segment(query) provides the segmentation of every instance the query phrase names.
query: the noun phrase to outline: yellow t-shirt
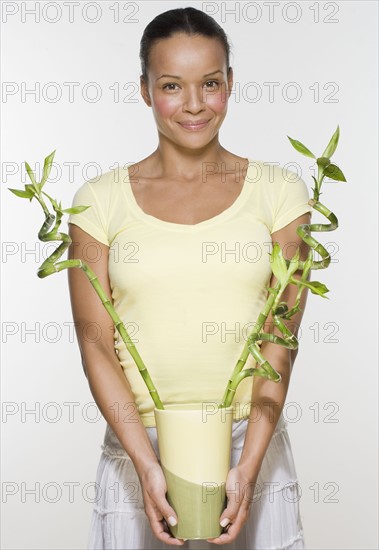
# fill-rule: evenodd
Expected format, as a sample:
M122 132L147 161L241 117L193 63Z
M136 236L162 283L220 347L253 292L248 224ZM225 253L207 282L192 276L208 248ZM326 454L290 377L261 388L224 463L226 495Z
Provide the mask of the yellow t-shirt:
M92 205L85 212L69 216L68 222L76 224L98 241L109 246L109 274L114 306L144 362L164 404L201 402L213 404L221 402L227 383L246 341L266 301L271 272L269 253L272 249L271 233L282 228L302 214L311 211L307 186L297 174L278 166L249 158L249 165L242 190L234 203L220 214L194 225L180 224L164 221L145 213L136 201L129 179L128 164L85 182L75 193L72 205ZM130 383L140 416L146 427L155 426L154 403L136 366L121 337L114 329L115 346L119 360ZM252 396L253 377L246 377L238 387L233 402L233 419L238 420L249 416ZM257 366L250 353L244 368Z

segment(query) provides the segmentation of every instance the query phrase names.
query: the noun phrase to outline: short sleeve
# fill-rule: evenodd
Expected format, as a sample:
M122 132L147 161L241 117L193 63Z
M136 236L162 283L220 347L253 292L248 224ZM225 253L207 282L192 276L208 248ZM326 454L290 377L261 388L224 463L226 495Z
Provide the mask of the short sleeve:
M107 230L107 225L105 217L101 207L100 201L91 185L91 181L89 179L77 190L73 198L72 207L79 206L91 206L84 211L76 214L70 214L67 222L78 226L97 240L104 244L109 245Z
M307 186L303 179L293 172L287 170L287 176L282 178L281 189L278 193L273 219L273 225L271 231L271 233L281 229L306 212L312 212L312 207L308 203L310 198Z

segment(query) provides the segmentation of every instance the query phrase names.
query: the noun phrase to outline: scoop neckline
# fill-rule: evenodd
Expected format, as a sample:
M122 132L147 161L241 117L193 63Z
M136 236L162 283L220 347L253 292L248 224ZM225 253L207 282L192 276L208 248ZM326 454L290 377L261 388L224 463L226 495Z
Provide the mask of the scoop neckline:
M230 206L220 213L212 217L195 224L184 224L162 220L150 214L147 214L139 205L136 199L130 182L129 167L136 163L130 162L125 165L126 176L125 181L125 188L129 201L129 206L136 216L140 219L147 222L156 227L193 232L212 226L231 217L244 205L253 187L252 182L249 177L251 173L251 167L254 162L250 157L246 157L248 164L244 181L242 188L238 196Z

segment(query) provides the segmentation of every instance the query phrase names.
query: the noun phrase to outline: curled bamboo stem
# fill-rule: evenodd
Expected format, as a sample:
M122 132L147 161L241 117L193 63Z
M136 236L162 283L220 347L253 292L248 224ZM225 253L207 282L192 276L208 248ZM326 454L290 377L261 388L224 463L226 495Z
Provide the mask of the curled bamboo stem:
M274 248L273 270L278 280L273 288L268 288L269 296L255 326L249 335L239 358L229 379L219 407L227 407L232 404L238 385L248 375L264 377L277 383L281 381L281 375L276 370L263 356L258 345L258 341L268 341L285 347L289 349L297 349L299 344L295 335L288 329L283 320L289 319L300 310L300 301L303 290L307 287L314 293L323 296L328 290L322 283L314 282L307 282L308 275L311 270L325 269L330 265L331 256L324 246L311 235L312 231L319 232L332 231L338 228L338 220L334 213L319 201L320 191L323 180L327 176L338 181L346 181L342 171L335 165L331 164L330 159L337 146L339 137L339 126L321 157L317 159L304 145L297 141L289 139L296 150L317 160L318 170L317 180L313 177L315 184L313 191L313 198L308 201L309 205L328 219L329 223L300 224L295 231L310 248L308 258L304 261L299 260L299 248L291 261L285 260L279 250ZM284 291L290 283L298 286L298 292L293 307L288 310L288 304L279 301ZM267 333L262 330L271 311L274 324L284 336L282 337ZM243 370L250 353L259 366ZM299 270L303 272L300 281L292 277L293 273ZM313 252L317 252L321 256L322 260L317 261L313 259ZM246 376L240 376L246 371Z
M58 261L72 242L71 237L67 234L59 231L62 217L64 213L71 213L82 211L88 207L78 207L62 210L60 205L41 189L48 178L55 151L46 158L44 166L44 176L39 184L36 181L27 162L27 168L32 184L25 186L25 191L9 189L18 196L31 199L35 197L42 207L45 215L45 220L38 234L39 239L44 242L55 241L62 241L55 251L42 263L37 272L38 278L44 278L54 273L70 268L79 268L83 270L112 320L114 325L122 338L138 369L147 387L157 409L164 409L162 401L146 367L136 347L132 341L122 321L113 306L94 271L81 259ZM48 197L53 207L55 214L51 214L41 194Z

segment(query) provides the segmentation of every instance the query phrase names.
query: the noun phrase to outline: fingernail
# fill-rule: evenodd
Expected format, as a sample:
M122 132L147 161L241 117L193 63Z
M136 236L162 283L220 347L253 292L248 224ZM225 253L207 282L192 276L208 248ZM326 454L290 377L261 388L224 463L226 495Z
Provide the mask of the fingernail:
M177 524L177 520L172 516L171 515L168 519L168 521L171 526L175 526Z
M220 523L221 526L224 527L229 523L230 523L230 520L228 518L224 518Z

